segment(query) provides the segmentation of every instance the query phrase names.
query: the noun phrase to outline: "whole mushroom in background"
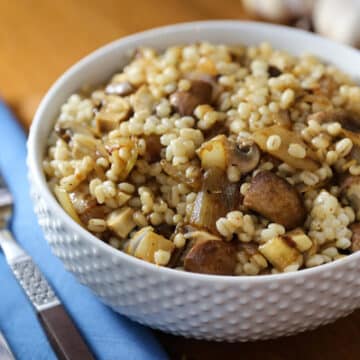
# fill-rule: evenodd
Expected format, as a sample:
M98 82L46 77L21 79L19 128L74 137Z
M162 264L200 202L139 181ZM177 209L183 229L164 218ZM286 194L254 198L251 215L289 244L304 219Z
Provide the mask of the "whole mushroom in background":
M360 47L360 0L344 0L340 1L336 0L279 0L243 0L243 4L246 10L268 21L287 23L303 28L307 30L314 29L314 31L324 36L343 43L356 47Z
M313 21L316 32L337 41L345 43L349 45L357 47L360 46L360 0L344 0L340 1L336 0L317 0L314 5L313 16Z
M243 0L243 4L246 10L258 16L270 21L279 22L287 22L292 20L298 18L309 15L313 9L314 0Z

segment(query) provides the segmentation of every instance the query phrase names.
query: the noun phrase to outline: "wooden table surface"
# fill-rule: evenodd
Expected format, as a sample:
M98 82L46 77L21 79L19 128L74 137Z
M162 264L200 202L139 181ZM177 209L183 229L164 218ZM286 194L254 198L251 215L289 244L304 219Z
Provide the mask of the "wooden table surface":
M11 104L26 128L30 123L33 113L41 97L58 76L72 64L91 51L108 42L128 34L154 27L179 22L212 19L239 19L250 18L244 13L239 0L184 0L180 1L146 0L104 0L100 1L88 0L65 0L59 1L37 0L0 0L0 95ZM348 317L314 331L292 337L269 341L243 344L231 344L189 340L164 334L156 333L160 340L174 359L238 359L285 360L289 359L350 360L360 359L360 310Z

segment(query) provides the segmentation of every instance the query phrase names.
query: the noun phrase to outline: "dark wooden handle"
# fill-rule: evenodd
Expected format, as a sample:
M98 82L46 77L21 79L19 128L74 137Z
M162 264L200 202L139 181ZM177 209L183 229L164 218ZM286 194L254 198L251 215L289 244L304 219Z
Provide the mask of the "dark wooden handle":
M59 360L93 360L95 359L69 316L62 305L57 305L57 306L44 310L38 313L39 318L51 344Z

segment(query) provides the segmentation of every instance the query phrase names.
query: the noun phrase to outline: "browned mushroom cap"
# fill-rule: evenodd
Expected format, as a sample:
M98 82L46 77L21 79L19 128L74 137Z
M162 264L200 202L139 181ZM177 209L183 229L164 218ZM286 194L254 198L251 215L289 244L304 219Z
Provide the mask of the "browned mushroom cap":
M184 267L186 271L208 274L221 275L233 275L236 264L236 248L230 243L217 240L210 240L208 241L199 243L192 247L188 254L186 256L184 262Z
M185 245L181 248L176 248L173 252L170 260L168 264L169 267L178 267L184 265L184 260L186 256L193 246L198 243L210 240L221 240L221 238L210 233L204 230L200 230L196 227L186 224L179 223L176 227L173 233L172 238L173 238L178 234L184 234L186 241Z
M249 172L256 168L260 160L260 151L257 145L251 139L241 138L237 143L233 142L229 142L229 146L230 150L229 155L229 163L232 165L236 165L240 170L242 174L248 173Z
M207 73L199 72L192 72L185 75L185 78L192 81L197 80L205 82L211 85L212 89L212 101L214 101L218 99L218 98L221 94L223 90L223 88L217 81L216 77L211 75Z
M340 190L343 195L348 199L351 205L356 211L360 211L360 176L354 176L348 175L350 176L345 177L340 184Z
M359 222L351 225L350 228L353 233L352 235L351 242L352 242L351 249L353 252L360 251L360 224Z
M262 171L255 176L252 180L249 188L244 197L244 205L272 221L284 225L288 230L302 225L305 219L306 211L301 197L294 187L287 182L286 180L269 171Z
M203 104L207 104L211 103L212 99L212 95L213 89L212 85L208 82L201 80L192 80L190 89L187 91L177 91L170 96L170 102L174 107L179 114L183 116L192 115L194 110L198 105Z

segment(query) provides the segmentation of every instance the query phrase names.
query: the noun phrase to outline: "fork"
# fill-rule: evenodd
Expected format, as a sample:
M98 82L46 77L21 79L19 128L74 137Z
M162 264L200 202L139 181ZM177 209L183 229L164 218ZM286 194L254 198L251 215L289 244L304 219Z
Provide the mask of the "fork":
M0 246L3 250L7 261L16 278L29 298L36 311L41 324L53 348L59 359L68 360L93 360L94 358L65 309L45 278L31 258L16 242L10 231L10 222L13 211L13 198L0 172Z

